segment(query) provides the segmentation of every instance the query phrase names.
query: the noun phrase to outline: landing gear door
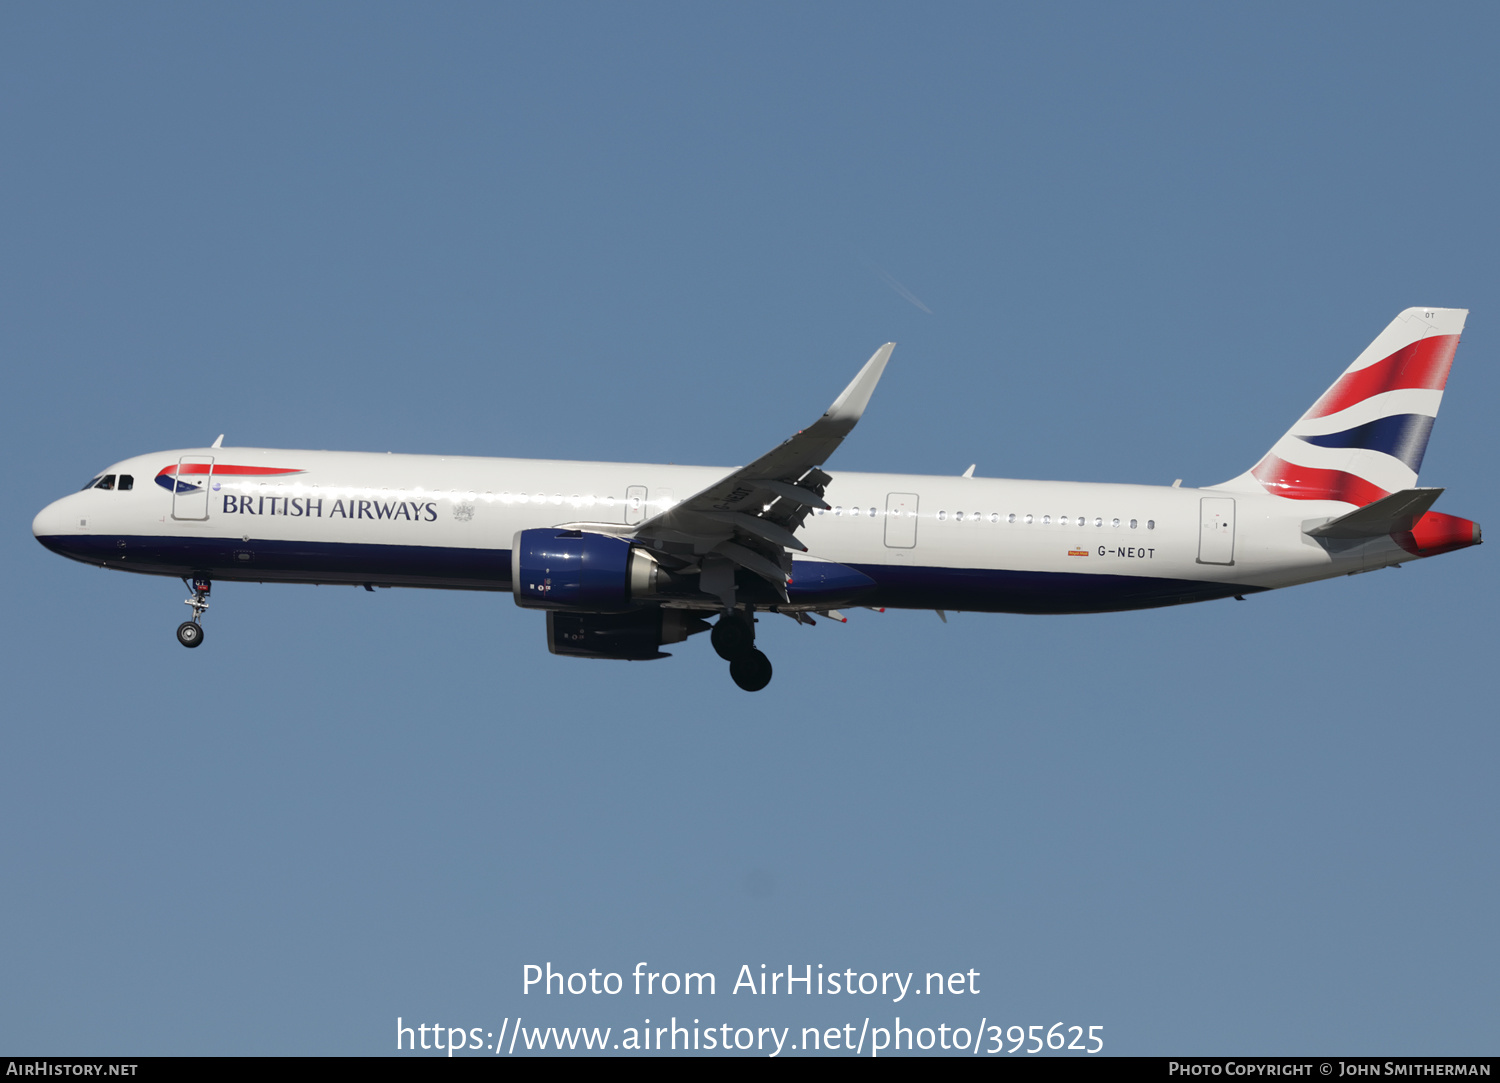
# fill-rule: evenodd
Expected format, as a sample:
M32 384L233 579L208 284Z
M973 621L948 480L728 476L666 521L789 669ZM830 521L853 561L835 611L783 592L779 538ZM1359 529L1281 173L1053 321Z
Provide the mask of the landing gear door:
M914 548L916 543L918 495L909 493L889 493L887 499L885 529L885 546L892 548Z
M1204 564L1232 565L1234 561L1235 517L1235 502L1233 498L1202 498L1200 512L1200 549L1197 562Z
M208 456L182 456L179 462L175 477L172 516L174 520L207 521L214 459Z

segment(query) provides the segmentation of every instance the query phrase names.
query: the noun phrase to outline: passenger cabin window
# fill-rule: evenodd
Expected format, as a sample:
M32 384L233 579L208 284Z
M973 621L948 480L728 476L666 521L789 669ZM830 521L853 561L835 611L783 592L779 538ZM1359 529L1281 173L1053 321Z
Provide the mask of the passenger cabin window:
M108 490L113 490L115 486L115 475L105 475L94 487L99 489Z

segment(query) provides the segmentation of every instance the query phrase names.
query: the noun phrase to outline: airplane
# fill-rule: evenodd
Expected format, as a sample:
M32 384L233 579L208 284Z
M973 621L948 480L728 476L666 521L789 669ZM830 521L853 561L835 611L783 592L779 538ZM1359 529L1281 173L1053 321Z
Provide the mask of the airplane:
M183 579L193 615L176 630L183 647L199 647L213 580L509 591L518 607L545 612L549 650L577 658L646 660L704 630L739 688L757 692L771 681L772 664L755 645L757 614L782 613L806 625L853 608L1053 614L1123 611L1229 598L1402 564L1481 543L1478 523L1430 510L1444 489L1414 485L1467 314L1463 309L1409 308L1396 317L1253 467L1227 482L1200 488L979 478L830 472L823 468L865 411L895 344L882 345L820 418L746 466L735 468L223 447L223 443L147 454L116 463L35 516L32 532L45 547L70 559L111 569Z

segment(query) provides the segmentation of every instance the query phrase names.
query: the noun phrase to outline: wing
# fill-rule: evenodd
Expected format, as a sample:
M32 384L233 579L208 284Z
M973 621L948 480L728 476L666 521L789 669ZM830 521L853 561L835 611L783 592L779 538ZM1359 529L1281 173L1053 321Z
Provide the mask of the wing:
M768 581L785 602L791 563L788 550L807 551L795 534L813 509L830 507L822 498L830 477L819 469L859 421L892 353L894 342L879 348L819 420L762 456L660 514L640 523L633 536L702 570L702 589L733 606L734 568L743 568Z

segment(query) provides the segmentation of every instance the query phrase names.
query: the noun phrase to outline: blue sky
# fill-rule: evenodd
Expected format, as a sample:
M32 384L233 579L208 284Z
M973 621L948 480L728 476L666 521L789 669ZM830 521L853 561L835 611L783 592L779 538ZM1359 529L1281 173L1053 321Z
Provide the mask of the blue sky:
M816 417L879 343L900 343L870 409L833 468L1211 485L1247 468L1399 310L1417 303L1473 309L1421 475L1450 513L1496 523L1496 14L1490 5L719 5L66 5L9 5L0 15L1 308L8 507L0 832L0 1053L383 1053L393 1051L395 1020L498 1030L499 1022L626 1027L672 1017L748 1026L1098 1024L1110 1053L1492 1053L1497 1049L1494 560L1488 546L1368 576L1177 610L1068 618L861 612L846 626L762 623L777 677L764 694L739 693L701 639L650 665L571 661L547 654L541 620L501 596L221 584L199 652L177 646L181 585L64 563L30 538L31 515L117 458L200 443L644 461L744 463ZM936 1001L730 995L734 974L760 967L981 972L980 993ZM655 970L715 972L713 999L523 995L524 964L627 973L643 959Z

